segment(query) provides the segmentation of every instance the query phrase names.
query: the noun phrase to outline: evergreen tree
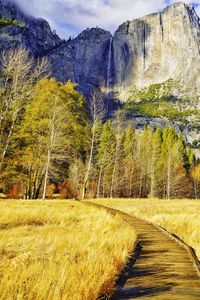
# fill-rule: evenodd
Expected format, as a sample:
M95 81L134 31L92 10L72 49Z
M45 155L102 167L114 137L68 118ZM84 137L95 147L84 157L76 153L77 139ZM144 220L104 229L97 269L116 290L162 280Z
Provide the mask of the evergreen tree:
M137 141L137 137L134 128L130 125L127 129L125 133L124 147L125 159L124 181L125 195L127 197L136 197L138 194L138 170L136 157Z
M113 125L115 133L115 137L116 141L115 146L113 163L113 167L111 179L110 194L110 198L112 198L117 195L117 190L119 186L120 188L120 181L122 181L123 175L123 169L124 147L124 132L123 128L124 120L124 115L123 111L120 110L116 112L115 116L115 120L113 121Z
M103 127L98 150L98 158L99 172L98 179L97 196L98 198L101 194L103 197L109 195L110 186L113 164L114 154L116 143L115 133L110 120L108 120L103 126Z
M147 127L145 127L142 133L138 138L137 157L139 168L139 174L140 172L139 179L139 192L138 196L139 198L143 197L147 197L148 193L148 178L149 166L148 168L149 162L149 156L150 146L149 139L149 135Z
M183 188L185 184L186 180L186 172L184 168L184 161L183 154L180 150L181 148L183 152L183 147L182 141L179 140L174 127L168 128L167 126L163 131L163 141L161 154L160 161L160 173L159 171L160 177L160 183L159 185L161 188L160 192L162 197L167 199L172 198L179 197L183 197L184 192Z
M162 136L162 134L160 128L157 128L156 132L154 134L152 130L150 132L150 143L151 143L150 147L149 160L150 158L149 171L149 177L150 183L149 196L153 198L159 196L158 188L159 180L159 165L158 165L161 152Z

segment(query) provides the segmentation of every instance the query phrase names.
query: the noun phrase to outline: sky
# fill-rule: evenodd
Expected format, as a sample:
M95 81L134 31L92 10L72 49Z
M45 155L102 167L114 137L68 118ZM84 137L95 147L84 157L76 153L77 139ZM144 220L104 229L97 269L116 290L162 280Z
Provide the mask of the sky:
M74 37L80 33L84 29L98 26L113 33L117 29L119 25L127 20L132 20L150 13L156 12L164 8L168 4L179 1L169 0L33 0L29 1L25 0L13 0L27 13L36 17L40 17L46 19L50 24L52 29L56 30L57 34L61 37L67 39L69 36ZM185 3L195 6L196 12L200 15L200 0L184 0Z

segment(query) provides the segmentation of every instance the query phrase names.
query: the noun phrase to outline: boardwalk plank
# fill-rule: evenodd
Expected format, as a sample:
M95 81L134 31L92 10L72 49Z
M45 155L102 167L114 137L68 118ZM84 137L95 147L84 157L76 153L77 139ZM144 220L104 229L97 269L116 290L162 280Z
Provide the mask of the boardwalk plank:
M196 300L200 299L200 279L195 262L189 251L169 235L157 227L147 222L110 208L105 208L111 213L115 215L118 214L128 223L132 226L138 235L141 247L140 255L129 270L125 284L117 287L117 291L113 298L114 300L133 299L139 299L166 300L170 299L183 300Z

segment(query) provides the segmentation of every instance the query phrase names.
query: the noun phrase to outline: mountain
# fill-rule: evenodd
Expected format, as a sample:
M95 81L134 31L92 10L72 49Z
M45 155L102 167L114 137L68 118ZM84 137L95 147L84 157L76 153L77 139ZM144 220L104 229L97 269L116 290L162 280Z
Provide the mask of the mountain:
M200 73L200 20L194 9L181 2L167 7L161 12L146 16L134 21L125 23L120 26L114 35L113 39L114 57L114 65L116 69L116 75L114 79L115 85L115 89L119 90L120 96L122 98L121 89L129 90L132 85L141 88L156 83L164 82L171 78L180 79L189 87L192 85L199 88L200 84L199 71Z
M15 48L22 44L29 49L32 54L36 57L46 55L49 51L58 46L62 44L63 41L54 33L52 32L48 22L42 19L37 19L30 16L26 16L17 5L12 3L5 0L0 0L0 18L4 17L8 20L18 20L22 26L18 26L12 23L10 26L0 24L0 52L3 49Z
M160 126L168 120L175 122L177 126L183 129L189 142L198 144L200 140L199 128L200 90L200 19L193 8L181 2L166 7L163 11L134 20L123 23L112 36L109 32L99 28L86 29L75 38L67 41L60 39L45 20L33 18L24 14L16 5L4 0L0 0L0 19L3 15L8 20L17 20L18 24L0 25L0 50L17 47L22 44L36 57L49 57L52 69L52 75L61 81L71 80L77 83L81 91L88 96L92 88L100 89L109 103L114 103L114 99L124 103L127 110L127 114L136 127L150 124L154 126Z

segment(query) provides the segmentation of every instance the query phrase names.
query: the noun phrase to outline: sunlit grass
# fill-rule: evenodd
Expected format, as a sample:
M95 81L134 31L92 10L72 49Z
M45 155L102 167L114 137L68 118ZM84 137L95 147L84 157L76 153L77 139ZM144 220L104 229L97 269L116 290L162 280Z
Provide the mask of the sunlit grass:
M176 234L178 236L188 244L194 248L200 260L200 214L199 216L200 208L200 200L174 200L142 199L115 199L107 200L109 199L97 200L94 201L106 206L112 207L136 216L150 221L163 227L172 233Z
M113 217L105 211L90 207L78 202L68 201L0 201L0 300L24 300L28 299L35 300L57 300L61 299L72 300L97 299L101 293L110 293L112 289L115 278L133 247L136 237L132 228L122 221L120 217Z

